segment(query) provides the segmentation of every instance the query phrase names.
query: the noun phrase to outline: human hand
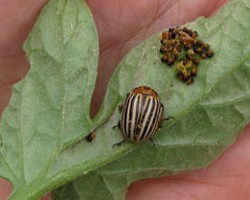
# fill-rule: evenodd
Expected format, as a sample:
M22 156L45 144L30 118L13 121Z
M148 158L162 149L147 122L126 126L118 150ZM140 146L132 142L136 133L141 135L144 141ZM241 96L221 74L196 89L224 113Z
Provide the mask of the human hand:
M100 39L100 60L97 83L93 103L93 112L96 112L95 108L100 104L101 98L105 92L105 88L114 68L125 54L138 43L153 33L161 30L165 27L179 25L191 21L199 16L211 16L226 0L195 0L191 1L181 0L177 1L171 0L139 0L135 1L131 0L121 1L105 0L99 1L87 0L87 3L90 7L93 13L97 27ZM231 199L244 200L250 198L250 193L248 189L250 186L250 158L248 154L250 151L250 127L248 127L233 146L221 157L213 164L205 170L198 170L181 175L161 178L157 179L149 179L135 183L130 188L128 194L127 199L131 200L142 199L148 200L153 199L162 200L201 199L205 200L216 199ZM36 18L41 8L45 4L46 0L19 0L13 1L0 0L0 15L1 13L0 27L5 27L0 30L0 87L1 91L0 102L0 113L7 104L11 93L11 86L20 79L24 77L28 69L28 63L22 50L22 45ZM10 184L0 181L0 200L5 200L10 190ZM8 190L3 189L7 186Z

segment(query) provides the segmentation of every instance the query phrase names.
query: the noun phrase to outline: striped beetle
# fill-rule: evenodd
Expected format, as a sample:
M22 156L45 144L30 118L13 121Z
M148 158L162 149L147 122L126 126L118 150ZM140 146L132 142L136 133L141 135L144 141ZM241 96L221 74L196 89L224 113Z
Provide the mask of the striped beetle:
M160 101L159 97L156 91L149 87L145 86L141 86L134 89L129 93L128 93L124 103L121 108L122 114L121 119L118 123L118 126L125 140L122 141L114 145L119 145L126 140L133 141L131 142L139 143L150 139L155 132L161 125L162 120L164 120L163 117L164 106ZM170 118L165 118L168 119Z

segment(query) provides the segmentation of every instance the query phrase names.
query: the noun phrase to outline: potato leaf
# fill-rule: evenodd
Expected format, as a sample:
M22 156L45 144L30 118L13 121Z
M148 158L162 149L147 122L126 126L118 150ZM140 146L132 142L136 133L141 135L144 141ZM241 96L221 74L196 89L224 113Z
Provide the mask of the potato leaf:
M206 167L220 155L234 142L238 134L250 120L250 46L250 5L248 0L242 1L231 1L215 16L209 19L201 18L185 26L199 32L199 38L210 44L215 53L214 58L201 61L197 77L192 85L188 86L177 80L172 69L161 63L159 51L160 46L159 33L144 41L134 49L121 61L110 82L102 108L96 119L100 120L110 113L111 117L104 125L97 130L97 137L93 144L96 148L103 140L111 146L122 139L118 129L112 131L111 127L120 119L120 115L115 106L122 102L129 90L140 85L147 85L153 87L158 92L165 107L165 116L174 116L175 120L165 123L161 130L156 133L154 137L155 144L148 142L137 145L128 143L113 149L128 148L125 155L102 168L92 172L53 192L54 199L91 199L95 200L104 199L116 200L125 198L126 189L133 181L144 178L175 174L179 172Z
M90 102L95 83L98 59L98 39L94 23L90 12L86 5L80 0L50 0L41 13L25 44L25 50L31 65L28 75L19 83L14 86L11 101L2 116L0 126L1 145L0 150L0 175L12 182L14 189L10 199L36 199L41 195L82 175L79 179L62 187L53 193L54 199L124 199L126 188L132 181L143 178L152 177L205 167L218 157L230 145L234 142L239 132L250 121L250 107L249 102L250 92L250 45L249 41L250 27L250 3L246 0L236 0L229 3L215 16L209 19L201 18L185 26L197 30L201 39L210 44L215 53L212 59L202 61L194 84L188 86L176 79L173 70L161 62L159 50L160 44L159 33L152 36L133 49L121 62L115 71L110 81L102 107L93 120L89 117ZM176 118L164 123L162 128L154 136L155 143L147 142L138 145L128 142L113 149L113 145L123 139L118 129L111 129L120 120L120 114L117 110L117 106L123 102L127 92L139 85L149 85L158 92L165 107L165 116L172 116ZM97 138L90 143L84 140L85 135L96 128Z
M86 5L80 0L50 0L43 10L27 40L24 47L27 55L30 62L31 68L27 76L19 83L14 86L11 100L8 106L3 113L0 126L1 141L0 156L0 175L13 183L13 193L10 199L35 199L46 191L64 183L69 179L77 175L67 172L63 175L51 174L50 171L56 168L61 172L65 170L62 166L60 170L55 163L60 162L60 155L62 151L83 138L93 127L92 121L89 115L90 103L95 82L97 63L98 65L98 41L97 34L91 13Z

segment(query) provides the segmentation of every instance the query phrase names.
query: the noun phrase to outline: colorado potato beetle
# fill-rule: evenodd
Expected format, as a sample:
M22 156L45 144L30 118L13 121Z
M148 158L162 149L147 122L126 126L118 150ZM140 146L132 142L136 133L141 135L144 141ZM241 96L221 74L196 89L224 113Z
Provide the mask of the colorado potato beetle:
M158 95L156 91L149 87L145 86L141 86L132 90L127 96L121 110L122 114L121 119L118 123L118 126L125 140L128 140L133 142L138 143L151 139L152 136L155 132L161 125L163 119L163 115L164 107L160 100ZM116 144L124 143L124 141L121 142Z

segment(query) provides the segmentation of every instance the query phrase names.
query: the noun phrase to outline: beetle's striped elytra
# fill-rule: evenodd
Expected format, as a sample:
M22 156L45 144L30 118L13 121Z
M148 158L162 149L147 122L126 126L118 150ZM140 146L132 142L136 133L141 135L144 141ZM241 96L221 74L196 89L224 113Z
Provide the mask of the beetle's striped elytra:
M138 143L145 141L151 138L152 136L159 127L163 118L163 114L164 108L163 104L161 103L158 95L156 91L149 87L141 86L134 89L128 94L122 107L122 114L121 119L118 124L118 126L125 140L128 140L133 142Z

